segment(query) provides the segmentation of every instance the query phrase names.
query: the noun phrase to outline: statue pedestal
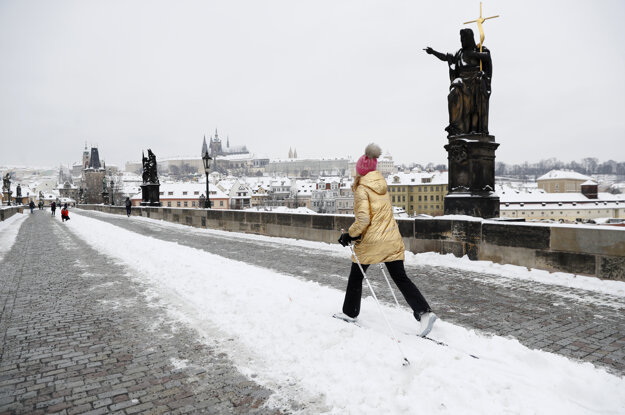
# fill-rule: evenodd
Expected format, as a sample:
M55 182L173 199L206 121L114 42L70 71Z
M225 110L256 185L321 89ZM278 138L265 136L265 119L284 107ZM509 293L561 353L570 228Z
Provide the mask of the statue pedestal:
M499 217L499 198L495 193L495 151L499 145L495 140L495 136L484 134L472 134L468 135L458 135L449 137L449 143L445 147L448 153L449 174L448 179L448 194L445 198L444 205L444 214L449 215L453 214L464 215L486 218Z
M11 197L12 191L6 191L6 189L3 193L4 197L3 195L4 204L8 206L12 205L11 204Z
M159 191L160 187L160 184L149 183L145 183L141 185L142 193L142 199L141 206L161 206L160 201L160 195Z
M17 197L13 200L15 201L15 205L22 205L23 203L23 197Z

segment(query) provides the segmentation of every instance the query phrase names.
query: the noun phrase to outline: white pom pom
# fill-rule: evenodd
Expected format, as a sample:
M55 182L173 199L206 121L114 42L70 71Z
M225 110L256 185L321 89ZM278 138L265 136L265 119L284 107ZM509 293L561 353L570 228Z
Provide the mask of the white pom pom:
M373 159L374 158L376 159L381 155L382 151L380 147L376 144L375 143L371 143L366 147L365 151L365 155L369 158Z

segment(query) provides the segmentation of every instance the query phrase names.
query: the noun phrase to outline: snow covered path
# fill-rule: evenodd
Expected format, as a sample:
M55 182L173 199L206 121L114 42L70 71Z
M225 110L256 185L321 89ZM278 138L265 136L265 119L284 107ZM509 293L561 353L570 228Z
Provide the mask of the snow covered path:
M530 272L521 267L496 265L434 254L408 255L405 268L436 311L445 321L487 333L513 337L530 348L553 352L572 358L592 362L621 376L625 375L625 283L534 270ZM344 291L350 264L346 248L329 244L198 229L139 217L127 217L88 211L76 211L83 215L103 221L143 235L195 248L306 280L310 280ZM388 304L394 304L393 299L377 267L372 267L370 271L378 296ZM335 305L335 310L339 310L342 300Z
M236 340L225 350L242 371L276 392L277 401L288 398L308 403L308 413L317 413L325 407L335 414L354 413L492 413L622 413L625 409L625 378L612 375L587 363L579 363L554 354L528 349L515 340L481 335L444 321L437 325L433 335L450 343L449 349L410 335L414 324L411 315L402 308L384 306L399 333L403 352L413 364L407 368L400 367L401 356L388 336L371 299L364 300L361 319L365 328L359 328L328 317L342 301L342 291L302 278L292 278L296 268L291 267L289 275L227 258L201 250L125 230L101 221L74 214L67 228L100 252L128 267L137 280L152 287L161 302L168 303L172 314L202 333L208 327L214 326ZM293 264L302 257L291 258L294 251L309 255L303 247L311 243L261 241L254 249L255 255L277 264L290 258ZM324 266L334 258L331 248L317 258L319 267L310 270L322 275ZM267 247L273 244L282 245L283 256L272 257ZM226 244L229 239L251 239L231 235L215 237L215 244ZM171 226L151 225L153 232L171 231ZM181 236L206 233L186 228L180 231ZM479 354L480 360L473 359L468 353ZM600 308L613 308L613 303Z

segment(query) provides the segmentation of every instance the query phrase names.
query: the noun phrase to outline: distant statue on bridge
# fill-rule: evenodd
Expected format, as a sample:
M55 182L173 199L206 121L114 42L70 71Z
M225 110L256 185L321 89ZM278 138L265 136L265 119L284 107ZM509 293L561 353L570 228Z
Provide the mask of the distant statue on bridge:
M491 93L492 63L490 52L486 47L476 45L472 29L460 29L460 35L462 47L455 54L438 52L430 47L425 48L426 53L434 55L439 59L448 63L451 86L448 97L449 125L445 128L449 137L467 134L488 134L488 118L489 100Z
M10 173L6 173L5 177L3 179L3 189L7 191L7 192L10 191L10 186L11 182L10 179Z
M143 172L142 176L143 180L143 183L151 183L158 184L157 163L155 154L148 148L148 155L147 159L143 154L142 160L143 168Z
M16 189L16 196L17 198L21 198L22 196L21 190L21 186L19 183Z

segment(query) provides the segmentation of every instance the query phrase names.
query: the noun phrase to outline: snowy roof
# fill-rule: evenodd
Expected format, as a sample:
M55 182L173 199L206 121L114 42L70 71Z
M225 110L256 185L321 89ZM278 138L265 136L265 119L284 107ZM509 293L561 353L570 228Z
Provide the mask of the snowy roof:
M386 176L387 184L392 185L439 185L448 184L448 172L414 172L406 173L400 172Z
M161 193L160 198L161 200L174 199L198 199L200 195L206 196L206 184L196 183L161 183L159 191ZM219 198L228 199L228 195L215 186L210 186L210 198ZM142 198L140 194L139 194L132 197L132 199Z
M219 160L251 160L255 158L256 157L252 154L248 153L243 153L245 154L234 154L222 155L214 157L214 159Z
M591 178L580 173L574 171L564 170L553 170L538 178L537 181L544 180L566 179L571 180L577 180L584 181L591 180Z
M305 214L316 214L318 213L305 207L291 208L284 206L277 206L275 207L257 207L246 209L248 211L267 211L279 213L284 213Z
M588 180L581 184L585 186L588 185L597 185L597 183L591 180Z
M604 192L599 192L596 199L589 199L581 193L567 192L569 193L548 193L541 189L529 191L525 191L503 186L496 185L496 193L499 195L501 203L568 203L577 202L577 203L598 201L607 202L617 202L615 201L625 202L625 195L621 194L617 195Z

